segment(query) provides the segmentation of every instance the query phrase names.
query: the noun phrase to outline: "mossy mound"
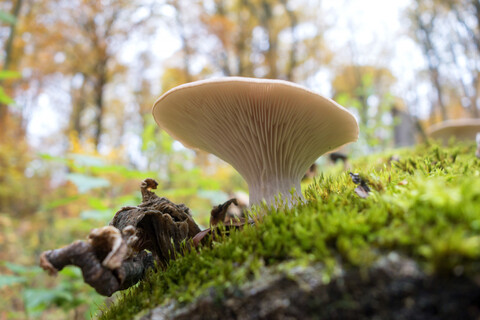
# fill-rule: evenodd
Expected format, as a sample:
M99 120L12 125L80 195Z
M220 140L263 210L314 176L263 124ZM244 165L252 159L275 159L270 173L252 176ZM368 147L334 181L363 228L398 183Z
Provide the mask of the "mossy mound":
M216 305L221 305L226 296L230 298L246 284L259 279L267 272L272 275L289 275L294 270L320 266L316 272L318 280L324 286L334 283L343 275L368 278L378 263L393 253L416 264L420 273L426 276L420 281L447 281L458 278L478 289L474 280L480 278L480 160L475 157L474 145L458 145L447 148L420 146L413 150L402 150L387 154L365 157L354 162L350 170L363 176L372 190L367 198L360 198L354 190L356 186L346 171L322 175L305 191L307 203L290 209L273 210L256 226L249 226L216 243L212 249L206 247L198 252L191 252L171 263L166 270L149 274L146 280L119 296L116 302L103 312L100 319L130 319L160 305L166 305L174 301L177 308L206 296L215 297Z

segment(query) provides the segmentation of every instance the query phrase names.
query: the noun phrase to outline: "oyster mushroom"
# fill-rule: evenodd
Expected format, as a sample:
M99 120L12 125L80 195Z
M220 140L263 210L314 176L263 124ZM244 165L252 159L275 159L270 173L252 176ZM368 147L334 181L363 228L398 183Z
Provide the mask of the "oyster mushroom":
M316 159L325 153L357 140L359 131L356 119L350 112L335 102L293 83L284 81L235 77L228 77L219 79L199 81L181 85L168 91L157 100L153 108L153 115L157 124L186 147L202 150L213 154L232 165L246 181L249 188L250 204L259 204L264 200L269 204L274 204L276 196L280 195L291 204L298 198L302 198L300 186L301 178Z
M442 143L447 144L450 138L454 137L458 141L475 141L477 132L480 132L480 119L456 119L452 120L449 120L438 123L429 128L428 134L431 138L442 141Z

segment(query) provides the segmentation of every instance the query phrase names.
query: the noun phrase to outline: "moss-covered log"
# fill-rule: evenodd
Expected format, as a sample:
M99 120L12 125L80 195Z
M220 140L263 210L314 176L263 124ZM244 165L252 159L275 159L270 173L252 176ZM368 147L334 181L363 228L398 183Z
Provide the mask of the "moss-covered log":
M420 146L413 150L398 150L351 161L349 170L368 180L368 197L362 198L354 191L358 186L339 165L319 176L305 191L306 203L292 208L271 209L255 227L247 225L239 232L232 232L228 238L215 240L212 247L208 246L174 261L161 273L153 274L131 290L130 294L102 312L101 319L127 319L144 316L169 306L168 314L171 318L187 310L199 314L232 318L240 305L245 302L253 308L262 304L262 299L296 293L291 300L275 299L281 308L282 301L291 308L296 304L327 319L333 319L337 315L378 316L382 318L415 319L415 311L439 319L452 319L451 306L467 318L478 318L478 280L480 273L480 160L475 157L476 145L457 145L449 148ZM393 273L381 273L376 266L393 252L417 265L420 276L411 277ZM318 283L312 285L301 281L290 281L297 271L319 264ZM264 288L254 286L266 273L285 279ZM253 314L262 315L258 308ZM311 290L301 291L310 286ZM202 304L210 299L210 304Z

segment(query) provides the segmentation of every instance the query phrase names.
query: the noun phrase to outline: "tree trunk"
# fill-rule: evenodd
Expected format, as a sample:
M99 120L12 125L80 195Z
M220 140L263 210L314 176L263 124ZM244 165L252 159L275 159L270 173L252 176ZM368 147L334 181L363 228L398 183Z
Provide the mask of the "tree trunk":
M473 5L475 9L475 13L476 23L477 29L473 36L473 39L476 45L477 51L477 57L480 56L480 0L472 0ZM478 98L480 95L480 79L478 71L474 78L474 95L472 98L472 106L473 112L475 117L480 117L480 107L478 103Z
M101 64L99 76L95 85L94 91L95 97L95 102L97 110L95 121L95 127L94 140L95 146L97 150L100 143L100 139L103 132L103 125L102 125L104 113L104 93L106 82L106 62Z
M261 6L262 4L263 13L261 16L261 24L264 28L268 36L268 40L269 46L265 56L266 61L269 68L268 78L272 79L276 79L278 77L277 60L278 53L277 55L278 46L276 34L274 34L274 30L272 30L271 23L273 19L273 15L272 8L271 4L267 1L262 1Z
M73 101L72 106L72 112L70 116L70 124L69 128L71 132L75 132L78 138L81 138L83 134L83 129L81 125L81 119L82 113L86 106L86 84L84 83L79 89L72 93L72 97Z
M427 60L428 68L433 87L435 88L437 99L437 106L440 112L442 120L444 121L448 119L448 115L446 110L446 106L443 97L443 90L440 79L439 67L439 63L440 59L434 45L431 35L434 22L435 13L432 16L432 20L428 26L423 22L417 9L414 13L415 15L415 21L418 28L417 33L417 37L424 52L424 54ZM433 113L435 109L435 105L432 109Z
M290 27L290 31L292 39L289 55L289 61L287 65L286 79L289 81L294 81L294 76L293 72L297 64L297 52L298 40L295 34L295 30L297 26L298 20L297 22L297 17L294 11L288 8L288 4L287 0L280 0L289 19Z
M17 21L11 25L8 38L5 44L5 58L2 70L9 70L12 61L13 45L14 40L16 33L16 29ZM0 128L6 128L6 126L8 115L8 105L0 103ZM11 14L17 19L18 19L23 2L23 0L17 0L13 6ZM0 141L2 141L5 135L5 130L0 130ZM0 86L1 88L4 82L0 80Z
M178 0L174 0L171 4L175 9L176 13L175 17L177 25L179 29L179 33L182 44L183 58L183 64L184 74L186 82L191 82L192 80L190 68L190 62L191 52L186 33L184 23L182 20L182 14L183 14L181 6L178 2Z

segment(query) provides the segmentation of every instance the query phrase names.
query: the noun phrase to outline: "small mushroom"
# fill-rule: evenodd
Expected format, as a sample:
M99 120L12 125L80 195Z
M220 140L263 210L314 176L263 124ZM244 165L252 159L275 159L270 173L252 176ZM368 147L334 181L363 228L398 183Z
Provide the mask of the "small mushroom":
M102 265L112 270L119 268L124 260L126 260L130 255L130 251L126 242L123 238L120 230L112 226L106 226L101 228L93 229L88 236L88 242L91 244L95 251L97 256L102 261Z
M305 181L307 181L314 178L317 174L317 167L318 167L316 163L313 163L308 169L307 171L302 178L302 182Z
M456 119L452 120L449 120L436 124L429 128L428 135L433 139L442 141L442 143L447 144L450 138L454 137L458 141L475 141L476 134L480 131L480 119Z
M230 198L235 198L237 202L237 204L233 204L233 203L228 207L227 214L226 213L227 218L232 219L243 217L245 217L249 206L249 198L248 194L242 191L236 191L230 195Z
M357 140L359 131L356 119L350 112L330 99L319 95L298 85L286 81L232 77L193 82L176 87L167 92L158 99L153 108L153 115L158 125L168 133L187 147L203 150L213 154L231 164L245 179L249 188L250 204L259 204L264 200L269 204L275 203L275 197L280 194L291 204L298 197L302 198L300 186L301 178L316 159L325 153L346 144Z
M334 163L334 164L340 161L344 162L345 163L347 161L348 157L346 154L339 152L333 152L329 154L329 157L332 163Z

